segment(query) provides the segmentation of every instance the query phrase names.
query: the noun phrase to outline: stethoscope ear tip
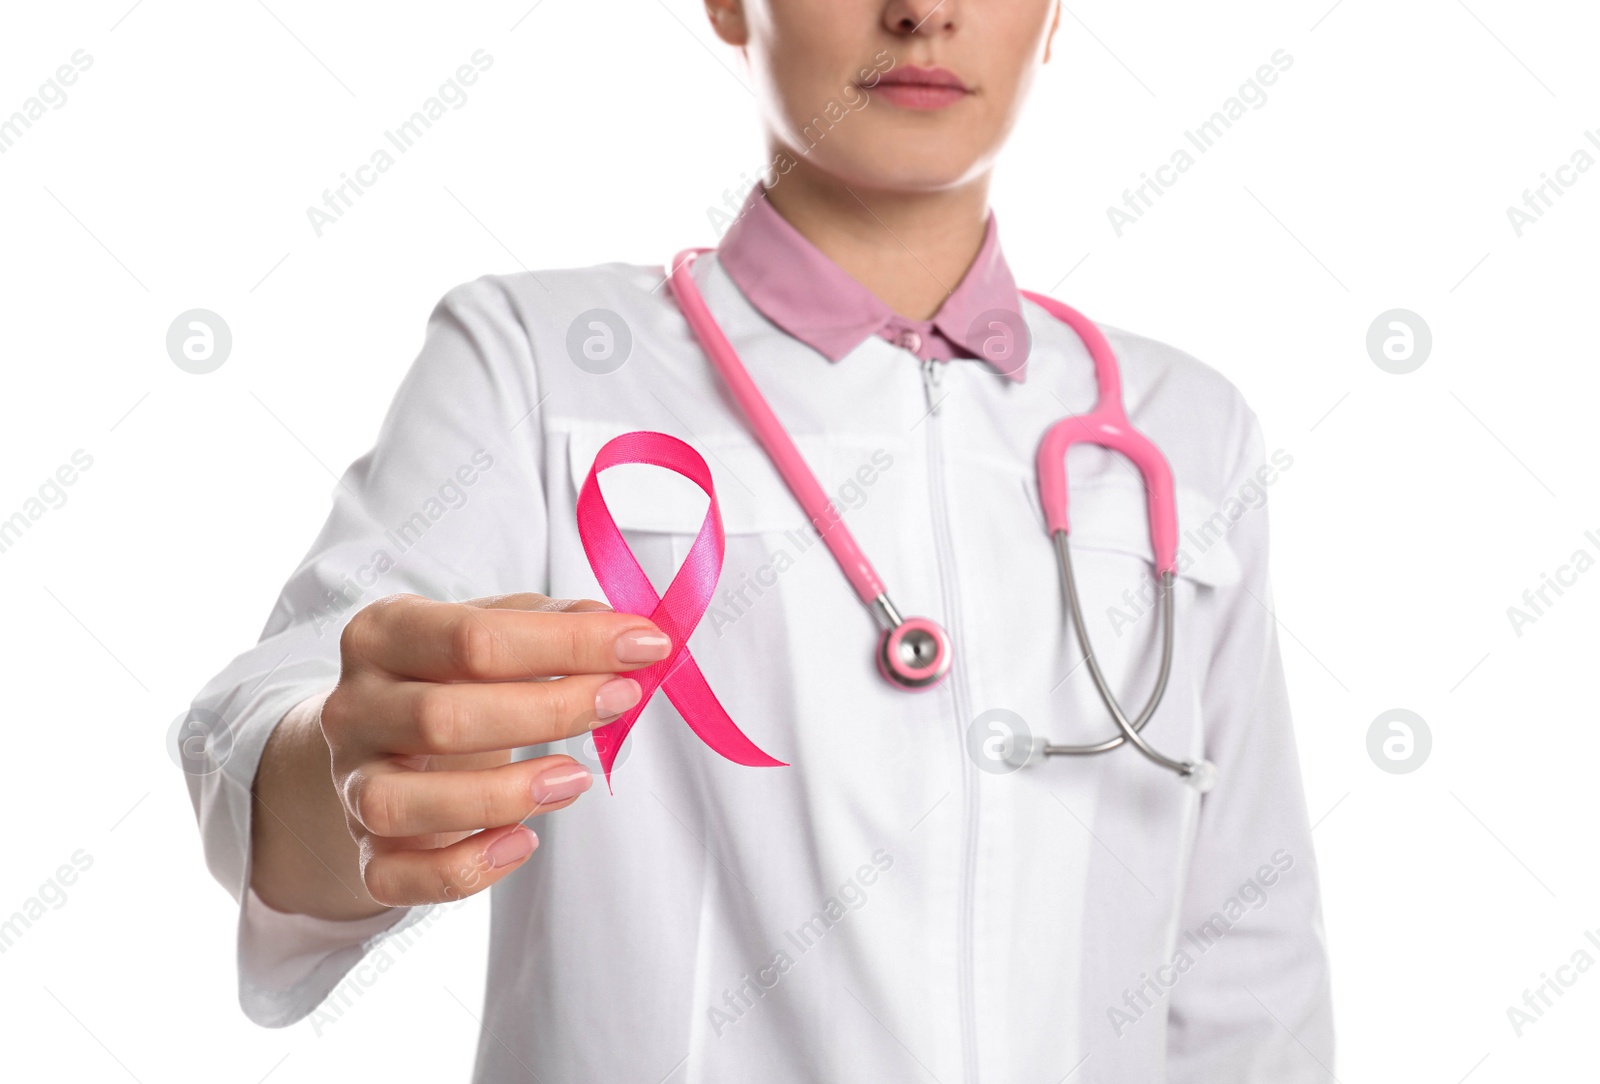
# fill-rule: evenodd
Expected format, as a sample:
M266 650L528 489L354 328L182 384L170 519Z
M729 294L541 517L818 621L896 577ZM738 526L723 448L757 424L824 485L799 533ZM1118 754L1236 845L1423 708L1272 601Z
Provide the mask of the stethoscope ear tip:
M1212 790L1216 784L1218 776L1217 769L1214 764L1207 760L1202 760L1198 762L1189 762L1180 776L1185 783L1199 793L1204 794Z

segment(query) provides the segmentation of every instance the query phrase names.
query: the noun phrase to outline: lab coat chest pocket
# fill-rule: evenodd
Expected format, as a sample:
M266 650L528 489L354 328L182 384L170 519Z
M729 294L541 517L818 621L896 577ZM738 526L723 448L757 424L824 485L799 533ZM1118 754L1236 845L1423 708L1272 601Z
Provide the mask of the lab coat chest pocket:
M1148 534L1146 496L1142 486L1117 480L1073 489L1071 550L1085 621L1097 652L1112 673L1136 670L1144 681L1145 657L1153 663L1159 652L1161 623L1159 584ZM1226 534L1233 524L1197 491L1180 485L1177 491L1179 542L1174 593L1176 658L1189 664L1209 656L1215 631L1208 614L1218 589L1238 582L1242 570ZM1200 674L1187 664L1174 672Z
M1070 539L1073 555L1100 553L1136 558L1140 567L1117 594L1120 602L1130 610L1149 609L1155 596L1156 578L1148 524L1147 497L1141 483L1131 480L1103 480L1093 485L1073 486L1069 512L1072 528ZM1176 492L1178 533L1177 576L1180 602L1204 590L1237 583L1242 569L1226 535L1236 521L1209 505L1204 496L1191 488L1179 485ZM1131 587L1134 599L1120 597Z
M979 566L985 572L963 592L963 604L985 636L972 646L986 655L974 684L980 704L1016 704L1026 717L1047 720L1051 740L1071 742L1096 738L1110 723L1081 664L1082 646L1070 630L1052 541L1045 533L1036 480L1030 471L982 462L968 467L972 483L988 485L971 493L984 508L961 518L978 551L1005 555ZM1145 490L1136 473L1118 469L1070 483L1070 552L1082 612L1097 660L1127 711L1137 711L1154 682L1161 648L1160 598L1149 535ZM1187 698L1186 685L1197 693L1216 632L1211 612L1221 589L1238 581L1241 569L1227 535L1233 524L1202 493L1180 484L1177 490L1179 541L1178 570L1174 588L1175 626L1173 675L1162 714L1171 724ZM986 682L983 673L1040 672L1053 676L1037 694L1025 692L1014 683Z
M1145 490L1131 477L1073 488L1071 510L1071 554L1084 620L1095 655L1125 711L1131 715L1141 708L1157 680L1162 638L1161 597L1148 532ZM1200 748L1203 728L1199 707L1208 667L1219 633L1215 612L1219 591L1239 581L1242 569L1227 534L1234 524L1199 492L1180 484L1176 492L1179 544L1173 594L1174 621L1172 673L1150 736L1169 751ZM1110 720L1091 691L1087 672L1079 668L1070 716L1090 723L1062 720L1065 741L1090 741L1109 733ZM1084 648L1073 636L1068 641L1069 659L1075 666Z

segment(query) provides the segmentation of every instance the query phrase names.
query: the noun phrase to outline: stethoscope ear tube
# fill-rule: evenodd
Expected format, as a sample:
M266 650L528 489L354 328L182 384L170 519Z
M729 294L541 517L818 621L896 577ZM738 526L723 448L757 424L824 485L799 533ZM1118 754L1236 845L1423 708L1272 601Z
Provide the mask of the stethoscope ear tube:
M1118 736L1093 745L1040 745L1028 751L1030 762L1035 756L1087 756L1110 750L1126 742L1130 743L1152 762L1173 772L1202 794L1211 790L1216 781L1216 767L1208 761L1179 761L1168 757L1151 746L1140 733L1159 705L1169 681L1173 656L1174 616L1174 574L1169 570L1160 574L1162 636L1161 659L1156 683L1146 703L1134 721L1128 719L1101 670L1085 625L1072 568L1068 531L1056 530L1052 534L1056 549L1065 604L1086 665L1100 698L1110 713L1120 732Z

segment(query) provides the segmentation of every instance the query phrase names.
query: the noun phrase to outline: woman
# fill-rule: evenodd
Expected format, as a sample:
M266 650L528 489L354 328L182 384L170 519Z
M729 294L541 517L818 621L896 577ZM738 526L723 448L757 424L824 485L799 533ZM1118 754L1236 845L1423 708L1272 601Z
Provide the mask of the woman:
M1181 540L1172 678L1145 735L1170 756L1215 763L1219 782L1204 796L1128 748L1010 768L1036 738L1081 745L1115 734L1063 619L1032 464L1042 433L1095 403L1094 365L1077 334L1016 290L986 200L992 168L1060 19L1051 0L706 0L715 32L744 55L758 90L772 164L718 244L687 271L698 293L899 603L946 628L954 663L936 686L912 693L884 681L873 661L877 625L835 565L686 324L662 268L619 265L479 278L446 294L373 449L346 474L327 525L281 596L261 642L214 679L195 704L225 722L234 745L223 771L193 778L211 868L241 900L241 1000L252 1019L276 1027L306 1017L362 956L445 903L493 887L493 933L478 1080L1312 1081L1331 1068L1331 1019L1316 877L1267 586L1265 512L1252 506L1271 469L1253 413L1220 375L1166 345L1111 330L1131 418L1174 466ZM707 685L772 767L719 758L657 692L620 749L608 787L594 788L583 736L637 705L643 687L625 674L680 654L647 617L610 611L577 532L577 497L607 440L640 429L686 439L709 465L727 541L716 592L688 644ZM1139 704L1155 682L1161 625L1140 479L1120 458L1080 448L1070 453L1074 559L1090 637L1118 698ZM707 501L675 474L630 463L605 474L607 510L659 592L690 553Z

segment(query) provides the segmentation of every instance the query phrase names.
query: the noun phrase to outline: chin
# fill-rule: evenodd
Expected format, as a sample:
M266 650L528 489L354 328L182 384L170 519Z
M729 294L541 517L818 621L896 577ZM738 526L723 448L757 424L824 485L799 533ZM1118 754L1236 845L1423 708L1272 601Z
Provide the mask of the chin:
M957 154L947 145L935 149L907 139L900 147L892 140L880 146L864 148L857 154L834 154L829 161L816 163L852 188L861 189L931 192L957 187L971 179L979 171L979 156Z

